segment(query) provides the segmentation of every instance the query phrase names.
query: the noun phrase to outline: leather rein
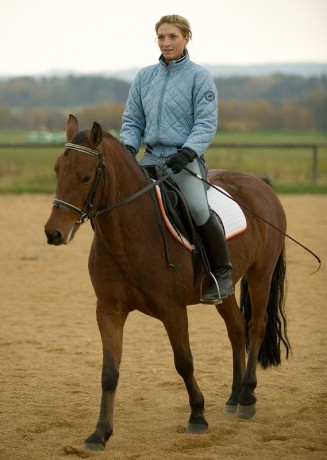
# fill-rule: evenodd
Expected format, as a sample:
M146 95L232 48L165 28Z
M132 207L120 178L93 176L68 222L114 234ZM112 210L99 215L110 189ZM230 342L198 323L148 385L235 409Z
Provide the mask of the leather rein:
M104 208L95 212L91 212L94 205L94 201L101 174L106 181L107 175L107 169L104 160L104 154L100 151L91 149L91 148L77 144L69 143L65 143L65 148L88 154L98 158L99 162L96 170L96 174L93 183L83 207L84 208L79 208L72 204L60 199L54 199L53 206L57 208L63 207L79 215L79 220L76 221L76 224L84 224L88 219L92 219L110 212L114 209L121 207L127 204L155 187L160 183L166 180L172 173L170 173L161 177L157 180L150 183L145 187L131 195L125 199L117 203L109 204Z

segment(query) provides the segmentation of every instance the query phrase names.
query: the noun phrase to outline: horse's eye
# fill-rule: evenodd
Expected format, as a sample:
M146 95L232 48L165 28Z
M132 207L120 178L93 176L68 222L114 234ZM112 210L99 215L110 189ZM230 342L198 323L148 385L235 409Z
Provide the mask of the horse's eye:
M85 183L89 182L91 176L87 175L82 178L82 182Z

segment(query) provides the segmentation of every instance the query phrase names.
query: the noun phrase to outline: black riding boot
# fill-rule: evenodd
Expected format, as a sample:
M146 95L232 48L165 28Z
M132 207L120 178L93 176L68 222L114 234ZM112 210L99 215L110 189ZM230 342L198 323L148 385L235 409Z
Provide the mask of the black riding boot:
M204 225L199 228L202 240L209 259L211 264L211 270L218 284L219 290L213 279L213 284L206 293L202 295L201 302L204 303L215 304L233 294L234 294L234 287L231 276L231 271L232 267L230 259L227 245L223 228L218 218L214 213L210 217Z

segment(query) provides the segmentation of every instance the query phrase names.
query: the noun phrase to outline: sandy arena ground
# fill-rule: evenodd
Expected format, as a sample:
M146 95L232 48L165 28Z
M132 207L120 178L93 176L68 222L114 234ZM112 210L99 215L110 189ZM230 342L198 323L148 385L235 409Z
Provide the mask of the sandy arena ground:
M206 416L209 423L209 433L198 436L182 434L180 427L187 424L189 413L187 393L174 368L171 349L164 329L160 322L136 312L130 315L125 330L121 375L116 404L114 433L104 452L93 453L84 450L83 439L92 432L98 416L102 354L100 339L95 318L95 299L87 271L87 259L92 233L89 225L82 227L71 245L63 247L49 247L42 229L50 212L52 197L45 195L24 195L20 196L0 196L0 207L2 211L1 234L0 286L1 291L0 328L1 373L0 378L0 460L53 460L69 458L162 460L263 459L327 459L326 377L327 255L327 196L286 196L282 198L288 219L288 233L318 254L322 260L322 270L311 276L317 265L314 258L292 242L287 241L288 284L287 305L289 334L294 354L278 368L265 371L258 369L257 414L252 420L241 420L232 415L223 415L223 406L230 392L231 378L231 351L224 324L213 306L189 306L190 335L197 379L206 399Z

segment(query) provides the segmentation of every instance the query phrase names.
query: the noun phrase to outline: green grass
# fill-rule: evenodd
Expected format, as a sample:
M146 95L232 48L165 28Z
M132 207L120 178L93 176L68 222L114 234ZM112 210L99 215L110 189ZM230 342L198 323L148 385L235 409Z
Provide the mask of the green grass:
M318 177L315 185L313 182L312 152L310 148L303 149L299 148L291 149L252 148L209 148L206 154L206 160L210 169L224 169L249 173L258 176L267 176L272 180L275 190L279 193L327 193L327 147L320 148L318 152ZM63 152L63 145L54 146L46 145L22 147L1 146L1 143L21 143L26 142L27 133L21 132L0 132L0 193L55 193L56 181L53 167L57 157ZM218 133L212 144L233 143L323 143L327 143L327 133L281 133Z
M28 134L29 133L25 131L7 130L6 131L2 130L1 132L0 130L0 143L16 143L20 142L22 143L27 142Z
M276 142L283 143L283 142L306 143L317 143L322 142L327 143L327 132L295 132L279 131L277 132L218 132L214 139L213 143L236 142L252 143Z
M267 176L276 184L288 183L291 184L308 184L313 182L314 178L313 158L311 149L265 149L219 148L217 149L209 149L206 154L206 158L209 168L214 169L216 168L249 173L258 176ZM317 185L327 184L327 147L319 149L318 154L318 164Z
M20 193L27 192L52 193L55 191L56 181L53 167L56 159L63 150L61 146L55 147L44 146L36 148L4 147L0 147L0 193Z
M289 183L274 184L273 182L273 187L275 191L279 194L327 194L327 184L318 184L314 185L309 183L305 183L297 184L292 183L288 184Z
M50 133L46 130L40 130L35 132L16 130L0 130L0 144L6 143L13 144L22 143L26 143L31 141L31 134L36 135L36 137L44 141L42 142L47 144L46 134L52 135L53 139L57 139L53 142L60 142L59 137L62 138L65 134L56 131L56 133Z
M327 181L327 133L319 133L305 132L301 133L279 132L252 132L248 133L219 133L215 138L213 144L235 143L258 144L272 143L277 144L317 144L324 143L326 146L318 149L317 176L315 179L313 163L313 152L311 147L303 148L227 148L221 147L208 149L206 153L206 160L209 168L216 168L244 172L258 176L265 176L271 179L276 190L280 193L326 193Z

